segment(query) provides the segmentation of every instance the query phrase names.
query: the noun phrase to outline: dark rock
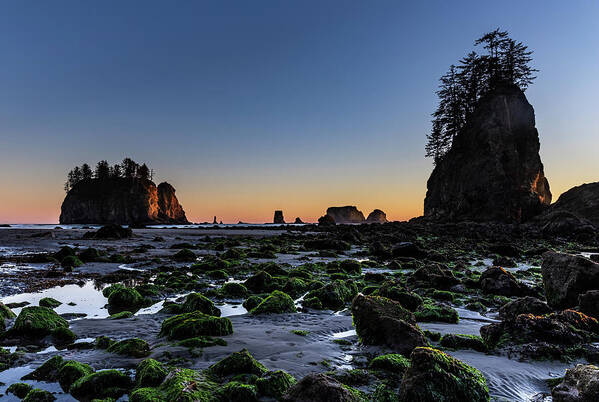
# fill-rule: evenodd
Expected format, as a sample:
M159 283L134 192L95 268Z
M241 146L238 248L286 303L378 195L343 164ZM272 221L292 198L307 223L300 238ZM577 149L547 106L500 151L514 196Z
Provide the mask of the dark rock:
M580 364L575 367L567 370L562 382L552 389L551 395L554 402L580 402L595 401L599 400L599 367L592 365L584 365Z
M499 267L490 267L481 274L479 281L479 286L484 292L497 295L510 296L522 296L531 295L533 291L527 286L518 282L512 274Z
M366 219L366 223L384 223L388 222L386 216L385 212L379 209L375 209L370 213Z
M162 183L157 187L153 182L148 180L117 178L109 179L90 179L79 182L68 192L61 207L60 224L86 223L143 224L161 223L180 224L189 224L184 212L175 195L175 190L169 183Z
M428 345L425 336L415 323L414 315L395 301L381 297L358 294L352 302L352 314L356 331L362 343L368 345L385 345L402 354L407 355L416 347Z
M285 224L285 222L282 210L275 210L274 215L273 223L276 224Z
M128 238L133 235L131 228L125 228L118 224L110 224L102 227L95 232L86 232L83 237L85 239L119 239Z
M599 182L594 182L574 187L560 195L559 199L550 207L550 212L563 211L568 212L578 217L589 221L594 225L599 227Z
M364 216L362 212L358 210L356 206L345 206L341 207L329 207L326 214L332 217L337 224L344 224L363 223L365 220Z
M597 229L590 221L567 211L561 210L550 210L549 212L544 214L537 219L539 223L543 235L550 237L560 237L578 239L582 240L591 239L596 235Z
M410 277L409 281L414 287L431 288L446 290L460 282L459 281L450 270L439 264L429 264L417 269Z
M541 268L543 277L543 282L547 303L554 308L562 308L577 306L579 295L589 290L599 289L599 264L592 261L584 257L561 253L552 252L543 253L543 260Z
M419 259L425 258L427 255L426 251L423 250L415 244L410 242L403 242L393 247L392 252L393 257L409 257Z
M304 222L298 217L296 217L294 223L295 224L303 224Z
M580 311L595 318L599 318L599 290L591 290L584 293L579 296L579 307Z
M523 314L543 315L552 312L547 303L546 303L534 297L527 296L525 297L521 297L507 303L499 309L499 317L503 320L514 320L518 315Z
M489 393L485 378L480 371L436 349L419 347L414 350L411 355L411 365L404 375L399 396L399 402L426 401L435 401L442 400L446 402L460 402L465 401L474 402L478 401L483 402L489 401Z
M551 194L539 155L540 144L535 124L534 110L521 90L515 86L505 86L497 89L482 98L468 123L456 137L450 150L436 165L427 183L427 193L424 203L424 216L430 219L461 221L465 220L482 221L523 222L539 214L551 203Z
M296 384L290 388L283 396L281 400L284 402L361 402L360 398L353 393L346 387L331 377L321 373L313 373L306 376Z
M336 221L335 220L332 216L328 215L324 215L318 219L318 225L321 226L334 226L336 225Z

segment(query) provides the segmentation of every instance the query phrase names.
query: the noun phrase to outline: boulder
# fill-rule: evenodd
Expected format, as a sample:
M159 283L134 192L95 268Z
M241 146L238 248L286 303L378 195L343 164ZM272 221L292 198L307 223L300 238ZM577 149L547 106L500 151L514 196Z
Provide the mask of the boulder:
M558 308L564 308L576 306L578 302L579 295L589 290L599 289L599 264L594 262L589 259L579 256L550 251L543 254L543 260L541 268L543 277L543 283L547 302L551 307Z
M580 364L575 367L567 370L562 382L552 389L551 394L554 402L580 402L595 401L599 400L599 367L592 365L586 365Z
M334 226L337 224L336 223L335 219L331 216L327 214L328 215L321 216L318 220L318 225L321 226Z
M188 224L185 214L175 195L175 189L168 183L162 183L156 186L151 180L118 178L98 179L94 178L80 181L69 190L61 206L60 224L83 224L87 223L106 224L110 223L119 224L151 224L155 223Z
M507 303L500 308L499 309L499 318L503 320L514 320L518 315L523 314L543 315L551 312L550 307L544 302L534 297L527 296L518 298Z
M386 216L385 212L379 209L374 209L368 216L366 219L366 223L384 223L388 222Z
M424 204L424 216L432 220L455 221L482 221L523 222L543 212L551 202L551 194L539 154L540 145L533 108L528 102L523 92L515 85L499 87L481 98L476 109L462 131L456 136L448 153L438 161L427 183L427 192Z
M500 267L490 267L482 273L479 279L479 287L486 293L507 296L521 296L530 295L533 291L527 286L518 282L514 276L509 272Z
M592 239L596 235L597 229L590 221L567 211L561 210L549 210L548 212L540 216L537 220L539 224L541 231L544 236L570 238L580 240Z
M296 217L294 223L295 224L304 224L304 222L300 219L302 218Z
M599 227L599 182L593 182L574 187L563 193L555 203L550 207L550 212L564 211L591 222L594 226Z
M426 347L417 347L411 354L411 365L404 375L399 395L399 402L426 401L460 402L464 401L475 402L487 402L490 398L485 378L480 371L438 350Z
M579 310L584 313L593 317L599 318L599 290L589 290L579 296Z
M360 398L348 388L331 377L321 373L313 373L306 376L296 384L290 388L283 396L281 400L284 402L361 402Z
M357 294L352 303L352 315L357 334L364 345L385 345L398 352L407 356L415 347L428 345L424 335L417 325L413 314L401 306L401 304L387 298Z
M341 207L328 207L326 214L332 217L337 224L348 224L363 223L365 220L364 216L362 212L358 210L356 206L345 206Z
M275 210L274 215L273 223L276 224L285 224L285 222L282 210Z

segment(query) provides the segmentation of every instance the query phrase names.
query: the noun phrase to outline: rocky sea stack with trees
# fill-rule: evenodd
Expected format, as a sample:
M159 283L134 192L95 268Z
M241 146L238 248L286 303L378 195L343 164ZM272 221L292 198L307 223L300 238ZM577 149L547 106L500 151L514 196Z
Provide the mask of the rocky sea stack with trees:
M105 160L98 162L94 171L86 163L69 171L65 186L66 196L61 207L60 224L154 224L158 223L177 224L184 224L188 223L185 213L175 194L175 189L167 182L160 183L157 187L153 181L153 173L145 163L141 165L129 158L125 158L122 163L111 166Z

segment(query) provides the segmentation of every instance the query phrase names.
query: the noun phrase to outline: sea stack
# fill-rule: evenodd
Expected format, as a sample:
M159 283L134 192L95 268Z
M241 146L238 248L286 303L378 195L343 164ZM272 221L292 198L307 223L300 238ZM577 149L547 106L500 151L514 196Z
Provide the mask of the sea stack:
M86 224L90 223L103 224L153 224L157 223L176 224L189 224L182 207L179 203L175 194L175 189L169 184L165 182L157 186L150 180L117 177L100 179L96 178L82 180L73 186L68 192L61 206L61 214L59 220L61 224Z
M370 213L366 219L366 223L384 223L388 222L386 216L385 212L379 209L375 209Z
M332 217L337 224L350 224L363 223L365 220L364 216L362 212L358 210L356 206L344 206L340 207L328 207L326 214Z
M543 212L551 202L551 194L539 154L540 146L533 107L529 104L522 90L515 85L503 85L480 98L475 111L462 131L456 136L448 153L438 161L427 183L427 192L424 204L424 216L432 220L451 221L493 221L517 223L525 221Z
M273 223L276 224L285 224L283 213L283 211L281 210L275 210L274 215Z

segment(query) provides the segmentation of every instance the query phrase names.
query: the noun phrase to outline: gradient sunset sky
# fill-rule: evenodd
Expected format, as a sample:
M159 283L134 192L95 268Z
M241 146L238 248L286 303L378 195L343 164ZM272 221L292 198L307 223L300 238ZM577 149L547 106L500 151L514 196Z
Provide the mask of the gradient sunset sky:
M288 222L297 216L313 222L332 205L356 205L366 214L376 207L385 210L390 219L403 220L420 215L432 162L424 157L424 145L436 99L435 92L439 76L466 54L479 34L501 27L534 50L534 66L542 71L526 95L535 109L541 144L541 155L554 197L576 184L599 180L599 1L415 1L405 5L398 1L64 1L4 1L0 15L0 188L0 223L57 223L66 173L74 166L107 158L112 164L127 156L150 165L157 173L157 182L166 180L173 184L190 221L211 221L214 215L229 223L271 221L274 209L282 209Z

